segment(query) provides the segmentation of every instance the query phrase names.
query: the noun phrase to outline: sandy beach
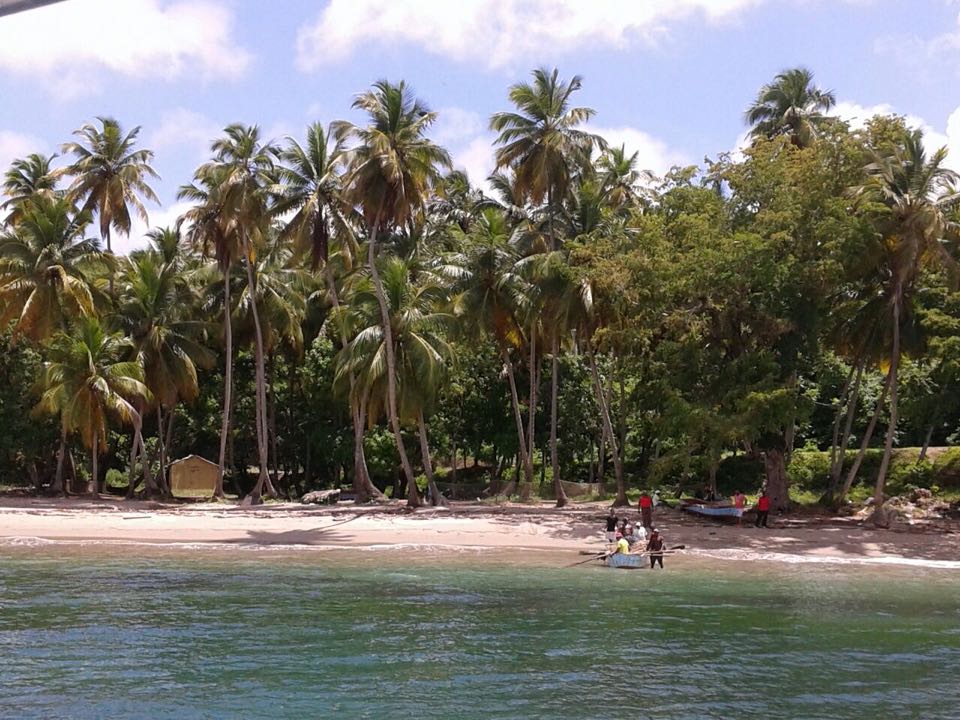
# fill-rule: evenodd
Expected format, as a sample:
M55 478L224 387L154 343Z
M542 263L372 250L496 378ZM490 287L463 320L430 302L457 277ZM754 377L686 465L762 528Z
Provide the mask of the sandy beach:
M190 544L339 547L396 546L427 546L439 549L476 548L562 551L575 560L582 551L602 552L606 547L601 530L608 507L600 502L557 511L549 505L504 505L454 504L451 508L409 511L399 505L356 507L348 504L331 507L273 504L255 507L208 503L183 505L106 499L97 502L80 499L0 498L0 543L8 545L43 541L119 543L144 543L172 546ZM685 545L684 555L737 561L764 560L872 564L916 564L960 570L960 528L949 524L920 524L881 531L852 518L820 516L787 516L776 519L768 530L702 521L675 510L660 508L654 520L670 546ZM634 508L621 508L617 514L633 521L637 514Z

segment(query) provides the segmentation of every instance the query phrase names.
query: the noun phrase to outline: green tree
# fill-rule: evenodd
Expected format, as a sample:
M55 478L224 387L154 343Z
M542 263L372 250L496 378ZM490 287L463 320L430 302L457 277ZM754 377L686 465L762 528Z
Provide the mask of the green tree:
M817 136L818 129L825 119L824 113L835 105L836 100L833 92L823 90L813 84L813 73L806 68L798 67L781 72L772 81L761 88L756 99L746 112L745 117L753 138L785 136L797 147L808 147Z
M417 99L403 81L395 85L384 80L376 82L372 89L358 97L352 106L367 113L370 123L364 127L342 124L341 131L353 137L358 143L352 154L346 185L347 200L361 209L367 230L367 265L378 301L384 338L387 384L388 415L408 487L408 503L416 507L420 502L412 470L403 443L397 397L397 370L390 321L389 307L376 262L380 232L390 228L404 227L416 212L424 207L428 191L440 179L440 170L451 165L448 153L424 136L437 115Z
M877 263L873 269L879 276L889 314L890 344L888 377L890 416L884 446L884 451L874 490L874 502L879 511L883 503L883 492L898 422L898 373L901 357L901 328L909 310L908 305L921 269L926 266L945 264L955 268L956 260L947 253L944 241L957 235L959 226L949 215L947 208L957 201L957 173L944 167L947 149L941 148L928 157L924 148L922 131L906 131L892 153L884 154L875 151L866 169L867 181L853 189L853 193L864 205L864 210L873 217L879 238ZM876 518L881 522L885 516L878 512Z
M84 318L79 321L71 334L59 333L52 342L41 380L42 395L34 410L39 414L59 415L64 433L76 432L91 453L91 491L97 497L100 491L98 460L100 453L107 449L107 434L111 418L122 424L137 424L141 421L134 403L150 400L150 392L142 382L143 371L139 363L121 359L129 352L129 343L120 333L108 334L96 318Z
M16 225L23 213L27 203L41 196L51 200L56 194L57 173L50 167L55 156L47 156L36 152L22 159L15 159L4 175L2 190L7 197L0 207L9 211L3 222L11 226Z

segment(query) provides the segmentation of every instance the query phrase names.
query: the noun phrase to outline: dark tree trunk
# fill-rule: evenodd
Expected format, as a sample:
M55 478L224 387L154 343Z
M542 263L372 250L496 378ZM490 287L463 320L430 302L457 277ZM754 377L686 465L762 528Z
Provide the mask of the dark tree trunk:
M788 478L786 469L785 452L780 448L769 448L764 453L765 485L767 494L770 500L770 506L772 510L785 511L789 509Z
M65 495L64 473L64 467L67 448L67 436L66 429L62 427L61 432L60 444L57 455L57 463L54 483L51 489L51 493L61 495Z
M230 271L229 266L224 269L224 328L225 350L224 398L218 466L218 475L214 493L214 497L220 499L224 498L224 479L226 463L228 439L230 433L232 406L233 374L233 350L230 287Z
M928 428L917 461L918 464L924 461L928 452L934 430L934 426L932 423Z
M900 325L901 287L898 282L895 292L893 308L893 343L889 373L890 377L890 416L884 446L884 451L877 477L874 492L874 522L879 525L888 526L890 522L883 510L885 481L892 455L893 444L895 439L898 416L898 372L900 357Z
M518 433L519 453L522 458L525 482L532 486L533 478L533 468L527 450L526 441L518 395L513 364L509 357L509 353L505 347L501 347L501 352L507 373L515 421Z
M432 506L447 506L448 502L440 493L435 481L428 440L427 430L422 410L418 412L417 419L423 466L425 475L426 475L430 492L430 501Z
M412 468L407 455L401 430L397 398L395 349L393 345L393 335L390 318L390 314L381 278L376 263L376 246L380 223L385 202L381 201L381 205L369 230L368 253L368 266L378 302L380 311L386 361L388 408L389 420L393 433L407 487L407 504L411 507L419 507L421 503Z
M535 426L536 410L538 399L538 366L536 354L536 318L531 320L530 337L530 349L528 371L530 381L528 407L527 448L529 465L533 467L535 449L536 445L535 436ZM531 475L530 479L523 484L520 495L523 502L531 499L533 481Z
M861 383L864 370L864 363L860 362L857 366L855 379L852 390L847 398L846 415L842 437L838 443L838 435L840 419L843 415L843 407L839 408L835 420L831 453L831 459L830 482L827 495L831 503L835 502L847 449L858 402ZM842 394L846 395L846 386ZM849 377L846 384L849 384Z
M553 338L551 369L551 391L550 456L556 502L556 507L563 508L569 503L563 487L560 474L558 454L558 394L559 372L559 339L555 330Z
M623 474L623 468L615 434L610 415L607 399L603 391L603 387L597 367L595 355L592 344L587 342L587 352L590 364L594 388L601 414L602 426L611 450L614 466L617 491L614 507L628 506L628 501L626 495Z
M846 479L836 501L837 507L842 504L850 490L862 463L877 423L878 419L891 384L892 373L888 371L882 391L875 404L874 411L863 436L859 450L853 464L848 472Z

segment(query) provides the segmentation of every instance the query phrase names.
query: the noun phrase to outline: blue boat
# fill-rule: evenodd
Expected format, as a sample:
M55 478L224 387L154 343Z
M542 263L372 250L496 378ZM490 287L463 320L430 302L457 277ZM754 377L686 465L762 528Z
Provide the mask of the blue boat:
M606 567L636 569L643 567L642 556L637 554L614 553L605 558Z
M738 518L742 517L744 510L731 506L716 506L695 503L682 505L681 509L690 513L710 517L734 517Z

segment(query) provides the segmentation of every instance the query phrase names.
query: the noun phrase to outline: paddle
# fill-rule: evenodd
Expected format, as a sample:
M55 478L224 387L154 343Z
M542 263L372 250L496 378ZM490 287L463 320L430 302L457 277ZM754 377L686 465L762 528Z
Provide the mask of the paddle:
M634 555L641 556L657 553L671 553L675 551L684 550L686 546L684 545L677 545L657 551L644 551L637 553L630 553ZM565 566L569 568L588 563L592 561L608 557L615 553L611 552L606 552L594 555L584 560Z

